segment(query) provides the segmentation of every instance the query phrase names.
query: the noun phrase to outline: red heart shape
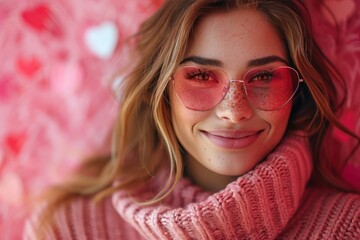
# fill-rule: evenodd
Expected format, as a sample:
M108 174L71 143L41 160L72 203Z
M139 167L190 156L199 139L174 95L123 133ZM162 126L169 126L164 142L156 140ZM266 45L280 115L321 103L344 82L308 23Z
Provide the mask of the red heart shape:
M43 31L47 31L51 32L54 36L60 37L62 34L62 32L55 17L49 8L45 5L41 4L31 9L26 10L22 13L22 17L25 22L30 26L36 30L40 32Z
M25 132L20 132L18 133L11 133L6 136L5 141L7 147L16 155L18 155L23 147L24 144L27 137Z
M33 57L31 58L19 58L17 62L17 67L21 73L22 73L30 77L31 77L41 68L41 64L39 60L37 58Z

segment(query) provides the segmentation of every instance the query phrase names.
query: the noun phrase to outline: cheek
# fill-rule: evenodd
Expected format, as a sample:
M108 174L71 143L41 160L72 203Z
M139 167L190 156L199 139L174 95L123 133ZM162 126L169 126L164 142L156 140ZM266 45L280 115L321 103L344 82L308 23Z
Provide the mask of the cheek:
M170 91L170 99L171 117L173 126L176 136L182 145L187 144L193 142L196 136L196 130L200 123L208 118L210 112L204 111L196 111L190 110L183 106L183 105L178 98L177 95Z
M170 91L170 101L171 113L172 123L176 134L179 139L179 140L183 139L187 132L189 132L194 124L196 123L196 114L184 107L183 105L178 98L173 92L174 91Z
M171 112L172 122L174 127L177 132L177 130L186 131L190 131L194 128L197 123L201 122L204 118L204 114L201 114L202 112L193 111L186 108L180 103L180 102L176 101L171 103Z
M270 126L271 128L271 130L276 131L283 130L280 132L284 132L286 130L288 122L292 107L291 104L288 104L288 105L281 109L282 110L274 111L267 111L263 112L262 117Z
M177 128L179 124L177 123L184 121L186 122L191 121L191 118L187 112L185 107L182 104L175 93L172 91L170 91L170 104L172 121L175 129Z

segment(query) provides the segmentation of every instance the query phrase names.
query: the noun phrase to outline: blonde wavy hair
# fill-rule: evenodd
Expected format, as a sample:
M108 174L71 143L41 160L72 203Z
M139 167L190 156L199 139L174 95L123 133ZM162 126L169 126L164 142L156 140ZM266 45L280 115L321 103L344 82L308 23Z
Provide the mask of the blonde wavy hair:
M324 55L313 39L310 27L312 22L306 22L310 17L302 1L276 0L167 0L156 13L143 23L139 31L133 38L136 43L135 53L138 57L134 63L132 70L123 81L121 88L122 96L119 113L112 140L113 151L109 156L95 157L84 162L76 176L67 183L53 188L47 194L50 212L72 197L81 195L92 196L100 200L119 189L131 189L153 177L161 167L166 166L170 168L168 180L160 193L146 203L155 203L168 195L182 176L183 170L182 148L177 140L171 121L167 90L170 77L184 56L187 47L196 23L203 17L215 12L230 11L235 8L252 8L262 12L277 29L286 44L292 67L296 68L305 81L295 98L288 129L303 129L308 133L311 143L315 168L325 181L337 187L348 190L352 189L338 176L345 162L331 162L326 158L320 157L324 137L329 126L333 125L360 141L358 137L339 123L336 116L343 101L340 96L346 96L346 89L340 74ZM118 177L122 180L115 187L113 183Z

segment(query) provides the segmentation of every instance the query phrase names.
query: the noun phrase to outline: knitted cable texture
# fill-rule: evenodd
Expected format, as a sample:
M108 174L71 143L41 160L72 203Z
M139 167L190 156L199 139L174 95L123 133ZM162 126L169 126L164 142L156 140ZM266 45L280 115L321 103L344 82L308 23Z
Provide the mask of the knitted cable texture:
M133 200L141 198L147 199L158 192L166 175L165 170L162 177L156 177L137 193L131 196L124 190L119 191L100 202L95 204L89 197L79 197L57 209L54 217L53 224L46 229L45 239L115 240L170 239L197 239L202 240L213 239L217 240L230 239L252 239L257 240L268 239L323 239L330 240L334 239L351 240L360 239L360 195L356 194L343 193L333 189L305 188L312 169L308 143L306 139L298 136L287 136L269 157L252 170L231 183L222 191L212 194L203 190L186 179L181 180L170 196L160 203L153 206L142 206ZM37 240L36 229L39 225L37 213L27 223L23 239Z
M166 202L157 206L143 207L132 200L134 196L130 196L124 191L120 191L113 195L113 203L119 214L147 239L274 239L284 228L298 207L311 171L311 158L306 138L292 136L284 139L277 149L267 157L267 159L250 172L240 177L234 182L228 185L224 190L212 195L193 186L185 180L178 186ZM154 190L148 187L140 192L136 198L146 195ZM174 203L169 206L165 203ZM180 205L174 209L174 205Z
M315 188L309 188L307 190L302 203L296 215L292 219L286 228L277 239L281 240L296 239L322 239L327 240L331 239L352 240L356 240L360 239L360 196L356 194L343 193L329 189L324 189L320 190Z

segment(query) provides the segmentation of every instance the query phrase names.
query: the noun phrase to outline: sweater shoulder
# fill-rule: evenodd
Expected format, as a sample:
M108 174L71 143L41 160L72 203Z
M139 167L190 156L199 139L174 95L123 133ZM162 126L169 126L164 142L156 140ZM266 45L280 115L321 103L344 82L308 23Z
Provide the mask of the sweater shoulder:
M114 209L110 198L103 199L102 201L96 202L86 197L76 197L67 203L59 207L54 213L52 218L53 224L49 225L45 228L45 239L126 239L139 239L140 237L136 231L118 215L115 209ZM41 210L30 217L25 226L24 239L37 239L36 229L42 225L39 218L44 210Z
M298 209L293 218L292 218L279 239L360 239L360 194L345 193L330 189L324 189L310 188L307 189L301 204Z

